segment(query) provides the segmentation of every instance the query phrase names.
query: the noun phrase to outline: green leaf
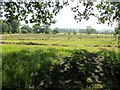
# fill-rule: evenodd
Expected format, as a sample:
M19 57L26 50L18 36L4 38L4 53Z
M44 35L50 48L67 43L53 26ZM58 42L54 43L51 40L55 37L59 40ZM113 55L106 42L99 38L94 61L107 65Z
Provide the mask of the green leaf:
M28 20L25 20L25 23L28 24Z

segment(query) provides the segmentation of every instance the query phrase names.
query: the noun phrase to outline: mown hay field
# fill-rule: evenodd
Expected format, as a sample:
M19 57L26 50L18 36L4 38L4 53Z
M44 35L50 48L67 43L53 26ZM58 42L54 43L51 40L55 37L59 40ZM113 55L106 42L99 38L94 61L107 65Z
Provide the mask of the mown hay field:
M99 35L94 34L90 35L82 34L72 35L56 34L48 34L50 35L42 34L4 34L6 35L2 35L1 34L2 38L0 41L2 44L3 52L5 52L13 50L13 51L15 50L19 50L25 48L35 48L33 49L42 48L51 48L49 47L60 49L85 49L89 51L98 51L102 49L105 49L118 51L119 47L118 49L118 43L117 45L118 41L115 38L115 36L111 34L112 35L98 34Z

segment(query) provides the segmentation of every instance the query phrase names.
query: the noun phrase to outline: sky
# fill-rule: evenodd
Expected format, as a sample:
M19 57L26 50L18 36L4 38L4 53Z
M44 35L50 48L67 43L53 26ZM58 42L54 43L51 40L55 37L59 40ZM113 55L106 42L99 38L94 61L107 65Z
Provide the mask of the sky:
M82 22L77 23L77 21L75 21L74 16L76 14L71 11L71 7L69 6L67 6L63 8L57 15L57 17L56 15L54 19L58 21L56 23L51 25L51 28L56 28L54 27L63 28L84 28L85 30L86 26L91 26L97 30L106 29L110 29L114 30L115 26L116 28L117 23L113 24L113 26L108 26L107 22L106 24L97 24L97 18L93 17L89 17L91 18L87 21L85 20L80 21Z
M114 30L115 26L116 28L117 23L113 24L113 26L108 26L106 22L106 24L97 24L97 18L93 17L89 17L91 18L87 21L85 20L80 21L82 22L77 23L77 20L76 22L74 18L75 14L75 13L71 11L71 7L74 6L76 6L76 2L74 1L75 2L71 2L69 6L62 7L64 8L62 9L61 9L59 13L54 18L57 22L56 23L51 25L50 28L57 28L55 27L62 28L72 28L76 29L74 28L85 29L87 25L88 26L92 26L94 29L98 30L105 29L105 30L109 29ZM81 5L80 10L84 10L84 7L82 6ZM23 20L21 23L21 24L25 24ZM30 27L34 24L29 24Z

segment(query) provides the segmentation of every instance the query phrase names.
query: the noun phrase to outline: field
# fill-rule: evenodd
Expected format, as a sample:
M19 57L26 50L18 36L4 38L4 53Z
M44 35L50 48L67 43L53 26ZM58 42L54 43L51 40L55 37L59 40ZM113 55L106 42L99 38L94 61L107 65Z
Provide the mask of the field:
M52 35L54 34L49 35L41 34L15 34L11 35L7 34L9 35L5 34L7 35L2 35L2 38L1 43L5 44L3 46L3 51L7 52L7 50L10 51L16 49L18 50L24 48L36 48L34 49L41 48L49 48L53 47L51 48L64 49L87 49L89 51L98 51L102 49L105 49L118 51L118 50L117 46L118 47L117 43L118 43L114 36L112 35L106 35L102 34L96 35L88 35L84 34L74 35L65 35L61 34L63 35L58 34ZM17 48L14 48L15 47Z
M120 49L118 43L118 42L114 36L114 35L107 34L109 35L101 34L97 34L99 35L93 34L88 35L84 34L68 35L62 34L2 34L4 35L0 35L2 37L0 41L1 42L2 52L2 63L3 69L2 67L3 73L2 71L3 90L9 88L13 88L18 90L25 89L36 89L43 90L46 88L50 89L61 88L73 88L71 89L77 88L80 90L95 90L99 89L108 90L114 89L119 90L120 79L119 78L120 74L119 69L120 71L120 59L119 57L120 53L118 52Z

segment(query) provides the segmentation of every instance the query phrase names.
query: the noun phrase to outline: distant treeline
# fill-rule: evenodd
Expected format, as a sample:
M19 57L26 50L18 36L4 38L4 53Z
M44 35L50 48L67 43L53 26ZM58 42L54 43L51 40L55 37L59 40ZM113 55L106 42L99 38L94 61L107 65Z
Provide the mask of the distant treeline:
M9 34L14 33L26 33L24 34L31 33L40 33L51 34L49 33L55 34L59 33L63 33L67 34L65 33L69 34L73 33L74 34L78 33L93 34L109 34L114 33L109 31L100 32L90 26L87 26L86 29L77 29L63 28L59 28L57 27L53 29L50 28L50 26L44 25L45 26L41 26L38 24L34 24L33 27L31 27L28 25L20 25L20 21L16 20L0 20L0 24L1 22L0 27L0 33L4 34L7 33Z

